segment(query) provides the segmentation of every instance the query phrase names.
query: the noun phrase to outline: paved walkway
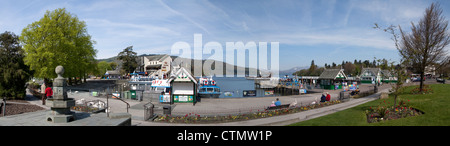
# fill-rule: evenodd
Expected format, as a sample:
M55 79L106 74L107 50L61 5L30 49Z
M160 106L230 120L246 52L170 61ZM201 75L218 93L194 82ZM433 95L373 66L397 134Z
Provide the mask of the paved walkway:
M149 122L141 121L137 120L133 121L133 125L142 126L280 126L287 125L298 122L319 117L333 113L353 107L379 98L381 92L388 92L389 89L383 89L383 90L375 94L363 98L353 99L349 101L338 104L320 108L310 110L297 113L271 117L252 120L241 121L235 122L222 123L206 124L177 124L171 123L153 122Z
M184 115L188 113L193 113L203 115L201 116L208 115L235 114L253 112L259 110L263 110L279 97L282 104L288 104L296 100L299 105L305 105L310 104L315 101L318 102L322 93L313 93L315 94L296 95L290 96L268 97L240 98L203 99L193 107L192 103L175 103L172 107L172 115ZM346 108L358 105L376 99L371 97L356 99L350 101L335 105L287 115L245 121L213 124L202 124L205 125L237 125L241 126L260 125L284 125L313 117L331 113ZM128 113L132 114L132 125L145 126L181 126L187 124L173 124L154 122L143 121L144 111L143 105L150 101L124 100L129 103L131 108L128 109ZM109 98L109 104L111 113L127 113L126 103L119 100ZM101 100L106 102L106 98L102 97L94 97L89 95L89 92L76 92L70 93L69 91L68 96L77 100L84 98L86 101ZM41 104L41 100L39 99L28 96L27 100L31 103L38 105L47 109L49 108ZM330 92L331 98L333 100L337 99L340 90L325 90L325 92ZM159 113L162 114L162 106L166 104L159 104L156 100L155 105L155 113ZM360 86L362 91L374 89L369 85ZM389 86L383 86L379 90L390 88ZM372 97L378 97L376 94Z

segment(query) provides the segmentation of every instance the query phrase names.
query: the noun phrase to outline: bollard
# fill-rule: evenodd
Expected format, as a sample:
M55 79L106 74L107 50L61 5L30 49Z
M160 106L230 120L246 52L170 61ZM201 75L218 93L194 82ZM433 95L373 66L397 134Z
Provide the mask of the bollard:
M0 111L1 109L0 113L1 111L3 118L5 116L6 110L6 99L5 96L0 104L1 105L0 108L1 106Z

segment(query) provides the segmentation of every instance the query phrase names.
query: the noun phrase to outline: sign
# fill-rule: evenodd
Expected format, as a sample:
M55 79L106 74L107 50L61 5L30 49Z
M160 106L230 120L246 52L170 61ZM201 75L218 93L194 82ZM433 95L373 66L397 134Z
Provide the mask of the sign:
M225 97L232 97L234 94L234 92L232 91L225 91L224 94Z
M160 95L160 102L165 103L166 103L170 102L170 95Z
M112 98L120 98L120 93L112 93Z
M193 102L194 99L192 95L174 95L174 102Z
M265 96L269 96L274 95L274 90L266 90L264 94Z
M306 89L301 89L299 90L300 94L306 94L307 93Z
M254 96L252 97L256 96L256 90L243 90L243 96L245 97Z

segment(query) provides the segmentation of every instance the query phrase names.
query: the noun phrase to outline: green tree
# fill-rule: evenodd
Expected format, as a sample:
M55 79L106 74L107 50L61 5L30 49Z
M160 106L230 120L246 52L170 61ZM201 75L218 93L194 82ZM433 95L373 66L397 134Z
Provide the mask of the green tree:
M137 58L137 53L135 52L133 52L133 46L126 47L123 51L118 54L118 60L122 60L123 61L122 65L122 69L127 73L131 73L136 69L138 65L136 60Z
M107 70L112 70L111 64L106 62L107 61L100 61L100 63L99 61L97 65L98 71L96 75L98 76L101 76L105 74Z
M87 32L86 24L84 21L80 21L77 16L67 12L65 8L60 8L53 11L46 11L45 16L38 21L34 22L23 29L20 39L24 49L27 55L24 60L26 65L29 65L31 70L35 71L33 76L40 78L54 78L57 76L54 70L56 66L60 65L64 66L65 70L64 77L69 77L69 84L73 77L85 77L87 73L95 71L95 57L97 52L93 47L96 41L91 40L91 36Z
M29 80L30 76L30 71L28 66L26 66L23 60L24 56L24 52L21 47L19 43L19 37L13 33L9 32L5 32L0 35L0 97L4 97L8 98L10 97L14 99L17 98L21 98L25 97L26 93L26 89L25 84Z

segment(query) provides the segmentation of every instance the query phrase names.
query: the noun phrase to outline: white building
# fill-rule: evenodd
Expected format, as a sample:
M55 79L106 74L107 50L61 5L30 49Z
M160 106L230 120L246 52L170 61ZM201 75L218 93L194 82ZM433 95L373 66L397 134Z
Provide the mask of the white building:
M140 66L143 70L145 72L150 76L156 77L160 78L166 75L166 79L171 69L172 58L169 55L165 54L163 54L161 55L141 56L140 61L143 61L138 63L142 66Z

